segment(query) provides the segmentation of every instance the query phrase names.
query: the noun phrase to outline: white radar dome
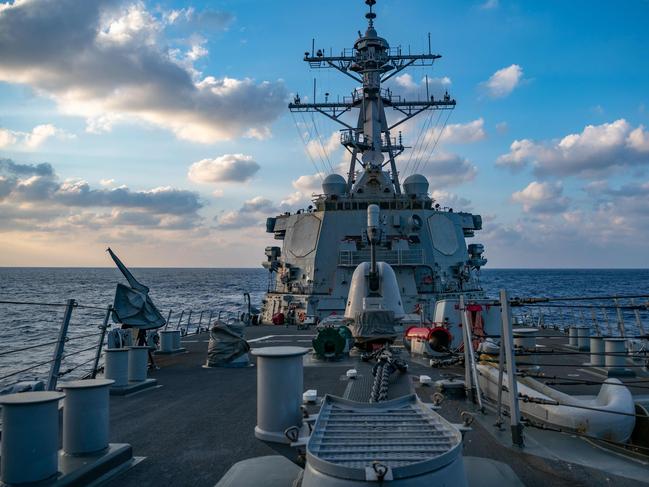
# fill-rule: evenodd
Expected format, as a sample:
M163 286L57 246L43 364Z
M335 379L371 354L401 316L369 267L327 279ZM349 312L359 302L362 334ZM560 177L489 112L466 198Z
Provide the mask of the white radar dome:
M429 183L426 177L420 174L412 174L405 179L403 183L404 189L407 195L413 196L428 195Z
M322 185L323 192L327 195L341 195L345 192L347 184L345 179L341 175L337 174L328 174L324 179Z

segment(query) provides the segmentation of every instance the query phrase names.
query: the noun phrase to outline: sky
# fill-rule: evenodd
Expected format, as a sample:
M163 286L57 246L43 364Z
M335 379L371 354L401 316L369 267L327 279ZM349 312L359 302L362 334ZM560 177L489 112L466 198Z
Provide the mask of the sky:
M0 0L0 266L109 266L108 245L133 267L258 267L266 246L278 244L265 231L265 217L306 207L327 172L345 172L347 163L333 122L290 114L287 104L298 93L304 101L312 99L314 77L316 100L343 98L356 87L353 80L330 70L311 69L301 59L312 45L335 54L352 46L359 32L367 27L362 0L260 2L251 0L196 1L92 0ZM649 30L649 1L378 0L376 30L394 46L416 53L431 50L443 56L433 66L405 71L390 81L390 90L406 99L421 99L427 95L448 92L458 103L449 118L422 116L402 126L404 144L413 147L399 158L401 177L417 171L429 178L432 195L441 205L482 214L484 229L471 241L484 243L491 268L584 268L649 267Z

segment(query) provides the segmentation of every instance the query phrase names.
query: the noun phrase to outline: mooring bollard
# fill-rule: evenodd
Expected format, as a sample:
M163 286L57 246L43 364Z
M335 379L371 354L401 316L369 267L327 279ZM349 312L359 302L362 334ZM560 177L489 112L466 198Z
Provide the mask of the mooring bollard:
M173 349L176 350L182 348L181 343L181 331L179 330L174 330L172 331L173 335Z
M144 382L147 378L148 355L149 347L147 346L133 346L128 348L128 382Z
M108 447L109 433L109 387L115 381L106 379L91 379L66 382L59 385L65 394L63 413L63 450L66 454L79 456L98 452Z
M257 367L257 424L255 428L255 436L262 440L283 443L290 443L284 432L291 427L300 427L302 423L302 414L300 407L302 402L303 384L303 357L309 350L303 347L285 346L252 349L251 354L258 356Z
M59 423L58 402L65 394L53 391L39 391L11 394L0 397L0 405L2 405L2 439L0 453L0 478L3 483L11 485L42 481L56 475L58 470Z
M619 372L625 370L626 358L626 351L625 346L626 342L626 338L607 338L605 341L605 350L606 354L605 359L605 365L609 372Z
M166 353L171 352L177 348L175 345L175 335L181 334L172 330L164 330L160 332L160 352L164 352Z
M602 367L605 363L604 358L604 339L601 337L590 337L590 361L589 365Z
M517 328L513 329L514 345L516 348L520 348L526 350L535 350L536 346L536 337L538 332L538 328Z
M105 355L104 378L114 381L113 387L123 387L128 385L128 373L129 365L128 348L112 348L106 349Z
M573 347L577 347L578 345L578 331L577 327L573 326L569 326L569 346Z
M577 349L580 351L588 351L590 347L590 328L586 326L577 326Z

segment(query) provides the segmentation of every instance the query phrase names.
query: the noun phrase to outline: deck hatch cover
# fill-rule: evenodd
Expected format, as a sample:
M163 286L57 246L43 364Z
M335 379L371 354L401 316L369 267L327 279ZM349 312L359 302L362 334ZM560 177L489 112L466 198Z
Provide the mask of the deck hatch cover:
M416 395L412 394L394 400L377 403L360 403L332 396L326 396L307 446L307 460L316 469L324 473L338 477L361 480L365 479L365 469L377 461L391 468L395 479L419 475L441 468L453 461L461 452L461 433L452 425L417 399Z

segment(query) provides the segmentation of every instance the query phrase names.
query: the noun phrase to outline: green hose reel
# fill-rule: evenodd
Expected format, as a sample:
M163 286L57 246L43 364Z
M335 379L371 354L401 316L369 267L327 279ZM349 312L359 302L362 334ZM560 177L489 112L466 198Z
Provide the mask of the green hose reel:
M321 358L328 359L332 359L340 357L349 350L348 344L351 343L352 335L349 329L345 325L338 327L328 327L320 329L316 337L311 341L316 355Z

